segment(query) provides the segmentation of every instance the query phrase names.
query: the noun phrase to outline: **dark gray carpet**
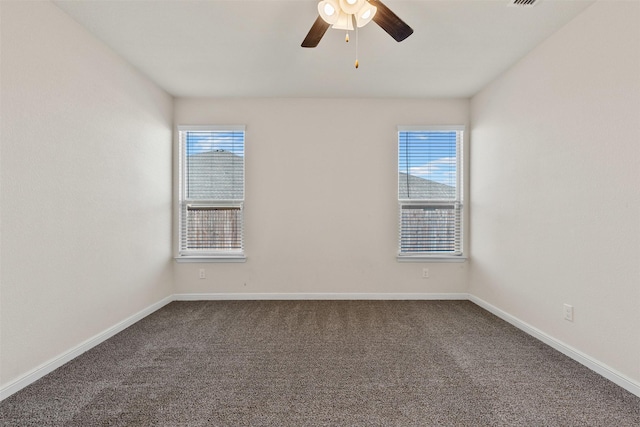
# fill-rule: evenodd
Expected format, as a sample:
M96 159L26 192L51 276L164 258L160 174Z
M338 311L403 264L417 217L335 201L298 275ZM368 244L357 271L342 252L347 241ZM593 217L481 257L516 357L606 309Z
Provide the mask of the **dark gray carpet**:
M174 302L0 403L0 421L6 426L255 426L377 425L392 426L640 426L640 399L482 309L467 301L231 301L223 302Z

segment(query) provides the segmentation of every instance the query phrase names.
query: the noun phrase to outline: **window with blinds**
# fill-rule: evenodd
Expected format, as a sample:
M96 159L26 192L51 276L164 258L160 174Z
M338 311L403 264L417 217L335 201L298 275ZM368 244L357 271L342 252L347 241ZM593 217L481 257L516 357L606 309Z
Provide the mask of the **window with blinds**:
M179 256L236 257L244 257L243 226L245 135L244 126L180 126L178 130L180 143L180 208L179 231Z
M398 138L398 188L399 214L399 257L460 256L463 252L462 165L463 127L435 127L417 128L399 127Z

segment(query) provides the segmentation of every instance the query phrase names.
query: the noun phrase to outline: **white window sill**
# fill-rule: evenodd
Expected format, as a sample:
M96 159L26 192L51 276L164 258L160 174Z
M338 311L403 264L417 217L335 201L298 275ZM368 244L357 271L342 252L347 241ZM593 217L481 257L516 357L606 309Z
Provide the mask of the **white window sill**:
M397 262L413 262L430 263L428 262L437 263L461 263L467 261L467 257L458 255L397 255Z
M178 263L244 263L247 259L245 255L231 255L227 256L182 256L174 257L174 260Z

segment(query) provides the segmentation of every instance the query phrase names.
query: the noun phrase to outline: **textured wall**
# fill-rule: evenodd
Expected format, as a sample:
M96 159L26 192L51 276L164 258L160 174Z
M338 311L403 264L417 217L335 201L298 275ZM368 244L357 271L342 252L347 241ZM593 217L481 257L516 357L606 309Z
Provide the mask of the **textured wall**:
M200 99L176 99L174 121L176 125L201 124L246 124L246 201L245 225L247 262L243 264L178 264L175 268L175 293L236 293L450 293L466 291L466 263L428 264L431 278L422 279L422 263L400 263L396 262L398 213L397 196L397 125L468 124L468 100L453 100L261 99L222 100ZM207 279L198 279L198 268L207 268Z
M49 2L11 2L1 1L1 90L2 94L1 163L1 315L0 384L4 385L152 304L171 294L171 129L172 99L133 69Z
M640 380L640 145L640 2L598 2L541 45L483 91L472 99L471 171L471 235L470 292L488 302L635 380ZM563 319L563 302L575 306L575 321L571 323Z

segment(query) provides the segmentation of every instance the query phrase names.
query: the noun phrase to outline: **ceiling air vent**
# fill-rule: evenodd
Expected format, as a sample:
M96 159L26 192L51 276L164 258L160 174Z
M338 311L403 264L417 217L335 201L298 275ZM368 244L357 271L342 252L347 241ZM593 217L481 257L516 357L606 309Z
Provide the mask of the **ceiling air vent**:
M515 6L532 7L540 1L538 0L510 0L509 2L509 6Z

